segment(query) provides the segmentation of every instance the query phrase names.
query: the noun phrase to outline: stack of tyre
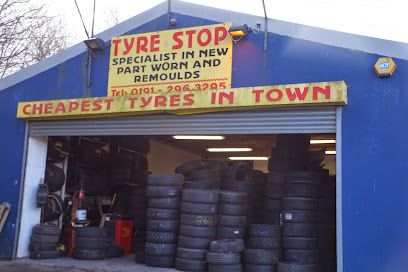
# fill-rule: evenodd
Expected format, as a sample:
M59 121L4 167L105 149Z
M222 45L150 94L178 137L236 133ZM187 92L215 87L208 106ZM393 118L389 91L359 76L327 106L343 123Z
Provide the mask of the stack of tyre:
M257 224L250 224L248 230L249 237L246 244L246 249L244 255L245 267L245 271L250 272L263 272L276 271L276 265L280 259L281 253L281 225Z
M32 233L30 242L29 247L29 257L32 259L48 259L57 258L62 255L56 250L58 241L59 241L60 230L57 226L45 224L40 224L32 227Z
M210 247L210 251L208 251L206 255L206 259L208 264L208 272L242 272L241 254L244 249L244 241L241 239L222 239L211 242Z
M145 264L154 267L165 267L167 268L174 267L176 252L180 213L180 205L184 179L183 175L177 174L150 174L148 178L147 194L148 200L148 208L146 212L147 216L147 224L145 254Z
M269 172L265 189L264 208L264 224L281 224L280 216L282 208L282 199L285 192L286 174L282 172L271 171L273 172Z
M183 194L181 208L181 221L178 242L177 258L175 264L176 269L187 271L207 271L206 253L209 248L209 244L216 238L216 225L217 205L219 198L219 190L184 189Z
M323 271L336 271L336 232L335 193L335 177L331 177L326 174L323 178L322 184L320 192L319 207L318 245L319 246L320 254L321 265Z
M193 160L187 162L180 166L175 169L175 173L181 174L185 176L185 180L184 188L191 189L208 189L208 190L220 188L221 180L222 176L222 172L217 164L213 164L208 162L206 163L202 161L197 160Z
M247 193L239 192L224 191L220 191L219 194L218 215L217 226L217 239L245 239L246 226L247 222L247 218L246 217L248 208L247 207L248 197Z
M297 271L318 271L320 266L319 263L318 236L318 213L319 201L318 199L320 187L320 174L313 172L300 171L287 174L287 180L283 202L282 220L283 222L283 236L284 262L278 266L278 272Z
M144 263L144 255L146 236L146 211L147 205L146 188L135 188L131 190L127 196L127 202L126 213L133 218L133 251L135 254L135 261L139 263Z
M75 247L73 253L73 257L77 259L84 260L98 260L107 258L109 245L108 230L104 228L90 227L81 227L75 229Z

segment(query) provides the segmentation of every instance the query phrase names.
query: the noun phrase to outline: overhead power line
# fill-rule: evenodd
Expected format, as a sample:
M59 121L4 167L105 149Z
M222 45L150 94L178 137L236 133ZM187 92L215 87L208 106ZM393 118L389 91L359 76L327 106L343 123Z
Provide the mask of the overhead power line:
M90 38L89 34L86 28L83 18L78 5L76 0L74 0L76 7L82 23L84 30L88 39Z

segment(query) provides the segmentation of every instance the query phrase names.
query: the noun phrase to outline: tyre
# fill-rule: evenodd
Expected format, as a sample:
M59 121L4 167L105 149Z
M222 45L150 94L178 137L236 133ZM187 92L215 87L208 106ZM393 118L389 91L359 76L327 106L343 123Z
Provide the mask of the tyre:
M175 256L176 252L177 245L176 244L172 244L156 243L146 242L145 253L146 255L153 256Z
M32 234L51 235L59 236L61 231L60 230L58 226L51 225L47 224L38 224L32 228Z
M320 272L319 265L315 264L303 264L297 263L283 262L279 262L277 267L279 272Z
M274 183L270 182L266 184L265 191L265 195L267 198L274 199L281 199L284 197L285 193L285 184L283 183Z
M311 183L320 183L321 181L321 174L317 173L318 172L306 171L295 171L297 172L292 172L287 174L287 181L290 182L297 182L299 181Z
M146 224L146 229L149 231L170 232L174 232L178 231L180 221L178 220L148 220Z
M219 191L215 190L206 190L188 189L184 189L183 191L183 195L182 200L184 201L198 203L204 203L213 204L218 203L219 195Z
M30 251L29 254L29 258L32 259L53 259L61 257L61 253L55 250L51 251Z
M248 247L250 248L259 249L276 250L280 248L282 243L281 242L281 238L279 237L250 237L247 242Z
M208 272L242 272L242 264L230 264L226 265L214 264L208 264Z
M244 263L248 264L265 265L272 265L278 263L279 259L279 250L273 250L275 251L270 250L258 249L245 249L244 251L243 260L244 258Z
M243 193L248 193L249 190L248 187L253 185L248 182L244 181L234 180L224 180L222 184L222 189L228 191Z
M56 251L57 244L55 243L30 243L29 246L29 251Z
M205 260L207 250L205 249L194 249L178 247L177 250L177 257L185 259L198 260Z
M284 257L286 261L291 262L307 264L318 264L319 262L319 250L285 250L284 253Z
M206 271L207 269L207 265L205 261L206 260L197 260L181 258L176 258L175 263L175 267L177 270L188 271Z
M306 198L283 198L282 207L283 210L296 210L309 211L318 210L318 207L319 203L318 199Z
M75 248L72 256L77 259L84 260L99 260L104 259L107 257L107 253L108 253L107 249L91 249Z
M198 169L200 170L195 170L191 171L188 175L188 179L191 180L201 179L218 178L219 176L219 171L215 169Z
M248 170L245 177L245 181L252 182L264 182L265 180L265 175L262 171L258 170Z
M108 235L108 231L106 228L88 227L84 227L80 228L76 228L75 230L75 233L76 237L107 237Z
M316 238L302 237L283 237L282 240L282 244L284 249L301 249L299 250L306 249L317 249L318 247L318 239Z
M147 231L146 234L146 240L147 242L156 243L177 243L177 240L178 236L176 232L161 232L151 231Z
M219 193L219 202L223 204L237 204L235 205L242 204L246 204L248 200L248 196L247 193L243 192L222 191L221 191Z
M247 209L249 208L245 205L241 205L231 204L220 203L218 206L218 213L224 215L242 215L240 216L246 215Z
M286 183L287 179L287 174L283 172L274 171L270 171L267 176L267 182L269 183L273 183L282 184Z
M281 235L281 226L279 225L258 224L250 224L248 229L249 231L249 236L252 237L280 237Z
M108 242L109 242L108 238L104 237L76 237L75 242L75 248L94 249L106 249L108 246Z
M283 226L283 236L294 237L317 237L318 234L317 225L312 223L285 223Z
M217 223L217 216L215 215L197 215L185 214L181 214L181 224L186 225L194 226L198 226L215 227Z
M236 253L225 253L211 252L207 252L206 259L209 264L240 264L241 262L241 255Z
M180 213L178 209L164 209L148 208L146 211L146 213L147 219L158 220L174 220L179 219L180 215Z
M146 245L145 243L135 243L134 242L133 247L134 252L142 252L144 253Z
M108 249L107 258L117 258L121 257L125 255L124 249L122 247L116 246L109 246Z
M146 194L148 198L177 198L181 197L182 193L182 186L152 186L148 185L146 190Z
M135 262L137 263L144 264L145 262L145 256L144 252L135 252Z
M152 256L145 254L145 263L147 266L154 267L170 268L174 267L175 257L171 256Z
M264 211L263 216L263 222L266 224L276 225L280 224L281 220L281 215L280 213L276 213L272 212Z
M244 180L246 176L248 171L250 170L250 166L248 163L242 162L234 162L236 163L232 163L228 169L227 168L226 176L231 179L238 180Z
M319 184L314 183L300 182L287 182L285 186L285 196L288 197L297 197L316 198L319 196L320 188Z
M59 236L52 235L36 234L32 234L30 239L31 243L49 244L57 244L59 240Z
M245 227L247 223L247 219L246 216L234 216L222 215L218 215L218 220L217 218L218 226L229 227Z
M217 213L217 205L215 204L211 204L195 203L183 201L181 205L181 211L182 213L198 215L216 215Z
M148 206L149 208L166 209L179 209L181 204L181 198L149 198L148 201Z
M199 238L214 238L216 235L216 228L214 227L198 226L180 225L179 234L185 236Z
M244 239L245 237L245 229L243 226L242 228L238 227L219 227L221 226L217 227L217 239Z
M205 165L202 161L196 160L191 160L179 166L175 169L175 173L185 175L185 176L189 174L192 171L201 169L205 167Z
M54 192L59 191L62 187L65 181L65 174L63 170L59 167L53 164L47 164L45 171L44 182L48 187L49 192Z
M276 272L277 270L277 269L276 265L261 265L249 264L245 264L245 272Z
M271 171L277 171L288 172L300 170L304 168L304 162L303 160L295 159L297 160L282 159L272 158L268 160L268 170Z
M206 190L210 190L220 188L221 182L220 180L202 180L204 181L198 180L194 180L196 181L186 181L184 185L184 189L193 189Z
M319 220L319 214L315 211L282 211L282 220L283 222L296 223L317 223Z
M151 186L182 186L184 183L184 176L180 174L149 174L148 179L148 185Z
M196 249L208 249L210 244L212 240L213 242L213 238L196 238L179 235L178 242L178 246L185 248Z
M265 198L264 201L264 208L265 210L270 212L279 213L282 209L282 202L281 200Z
M212 241L210 244L210 250L211 252L222 253L240 253L244 250L245 246L244 241L241 239L220 239L218 240Z

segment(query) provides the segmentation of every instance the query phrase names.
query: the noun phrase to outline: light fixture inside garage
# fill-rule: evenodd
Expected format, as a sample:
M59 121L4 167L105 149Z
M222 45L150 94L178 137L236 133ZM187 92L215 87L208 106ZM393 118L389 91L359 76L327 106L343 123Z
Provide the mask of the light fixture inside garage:
M336 142L336 140L334 139L324 139L320 140L316 139L317 140L310 140L310 144L335 144Z
M249 152L253 150L252 148L208 148L207 151L210 152Z
M325 154L328 155L336 155L336 151L335 150L331 151L327 151L329 150L325 151Z
M224 136L208 135L176 135L172 138L179 140L224 140L225 138Z
M262 160L262 161L270 159L267 157L229 157L230 160L240 160L238 161L247 160L253 161L256 160Z

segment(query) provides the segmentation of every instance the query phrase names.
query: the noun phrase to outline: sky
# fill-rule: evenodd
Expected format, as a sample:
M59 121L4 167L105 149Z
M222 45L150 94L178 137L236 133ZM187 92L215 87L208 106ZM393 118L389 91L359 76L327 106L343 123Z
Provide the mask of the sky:
M268 17L271 18L334 30L408 43L408 18L407 14L408 0L279 0L265 0ZM165 1L161 0L115 0L96 0L95 33L96 34L112 26L117 22L121 22L153 7ZM86 38L75 4L74 0L57 1L47 0L31 0L35 4L45 4L50 15L62 17L66 29L70 31L70 44L79 43ZM185 1L219 8L263 16L262 0L185 0ZM77 0L89 33L91 28L92 18L93 0Z

